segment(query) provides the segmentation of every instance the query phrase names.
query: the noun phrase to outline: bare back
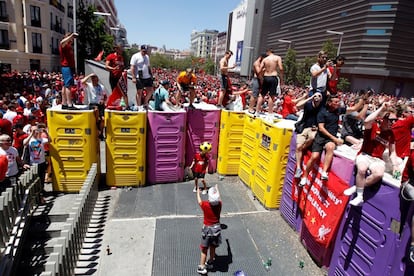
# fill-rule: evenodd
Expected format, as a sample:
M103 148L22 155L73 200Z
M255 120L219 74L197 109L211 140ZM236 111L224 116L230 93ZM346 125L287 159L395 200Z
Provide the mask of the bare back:
M264 76L278 76L278 69L280 73L281 71L282 73L283 69L282 60L280 56L272 54L271 54L264 58L261 64L262 69L264 69Z

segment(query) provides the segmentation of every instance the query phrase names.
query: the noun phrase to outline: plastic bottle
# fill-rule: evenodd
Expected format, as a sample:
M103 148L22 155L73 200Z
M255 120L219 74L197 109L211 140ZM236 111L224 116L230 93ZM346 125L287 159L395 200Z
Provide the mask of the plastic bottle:
M120 106L122 110L125 110L126 109L126 105L124 97L122 97L120 101Z

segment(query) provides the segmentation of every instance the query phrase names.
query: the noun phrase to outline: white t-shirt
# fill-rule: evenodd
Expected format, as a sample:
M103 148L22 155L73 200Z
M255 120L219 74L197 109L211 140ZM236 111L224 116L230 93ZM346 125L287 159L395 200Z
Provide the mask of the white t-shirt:
M139 78L139 74L138 71L142 70L142 78L145 79L151 78L151 75L149 71L150 64L150 60L148 55L146 55L142 56L141 52L137 52L139 53L136 53L132 56L130 61L130 65L133 65L135 68L136 78Z
M49 142L47 138L41 138L37 139L32 137L28 143L30 156L30 164L31 164L35 163L40 164L45 162L45 155L44 144Z
M310 84L313 89L320 88L325 88L327 84L328 74L328 69L325 69L321 74L315 77L311 77L310 82ZM311 73L316 71L320 71L322 69L318 63L316 63L311 67L310 71Z
M16 148L12 147L9 147L9 149L5 150L0 147L0 155L5 155L7 156L8 164L8 169L6 173L6 177L14 176L18 174L19 170L18 169L18 165L16 159L19 155L19 154Z
M88 81L85 85L86 95L85 94L84 104L98 104L105 99L106 91L103 85L98 83L98 85L97 86L93 86L93 84L89 82Z

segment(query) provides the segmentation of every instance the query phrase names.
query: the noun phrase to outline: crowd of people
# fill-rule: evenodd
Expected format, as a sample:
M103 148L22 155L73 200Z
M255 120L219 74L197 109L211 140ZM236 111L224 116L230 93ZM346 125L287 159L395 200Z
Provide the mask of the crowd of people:
M310 69L311 82L305 87L284 84L282 59L270 49L258 56L252 65L253 77L251 81L244 81L230 72L235 66L227 64L233 53L228 50L220 61L220 76L215 76L189 68L182 71L151 67L147 45L142 45L140 51L132 56L128 67L122 57L122 47L116 45L113 52L107 56L105 66L109 73L110 91L114 91L122 78L122 74L129 68L136 91L136 111L149 109L171 111L181 108L187 102L189 109L195 108L193 104L203 102L222 108L244 111L252 115L276 116L290 120L296 121L297 140L295 177L300 188L306 184L308 175L314 163L318 161L323 150L326 154L320 179L327 180L334 150L339 145L346 144L359 151L356 161L356 184L343 192L348 196L357 195L349 203L354 206L361 206L364 202L364 189L379 182L385 172L384 151L388 150L392 166L392 173L397 179L401 173L402 186L408 199L414 199L413 174L414 157L412 147L414 120L413 113L414 103L408 99L375 92L370 89L344 93L337 88L341 68L345 63L345 57L339 56L329 59L324 50L317 53L317 61ZM13 71L2 75L0 81L1 92L0 105L0 156L7 155L8 168L2 176L0 171L0 189L4 189L12 183L21 170L34 163L39 164L42 183L50 180L51 169L47 162L49 137L47 129L46 108L60 105L62 109L73 110L84 104L95 112L100 139L104 139L104 109L109 108L108 97L111 93L100 83L97 74L73 74L73 50L71 46L76 34L70 34L61 41L61 72ZM125 92L116 104L122 105L129 102ZM303 165L303 156L308 149L312 154L307 163ZM411 259L414 263L414 240L410 252ZM202 251L202 259L204 263L206 252ZM200 268L204 273L204 267L201 262ZM404 169L401 164L407 164Z

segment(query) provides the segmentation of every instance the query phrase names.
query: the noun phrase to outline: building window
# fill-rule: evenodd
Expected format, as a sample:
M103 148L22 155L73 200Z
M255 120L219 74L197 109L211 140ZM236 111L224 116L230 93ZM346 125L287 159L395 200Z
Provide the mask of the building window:
M42 37L40 33L32 33L32 41L33 53L42 53Z
M372 5L371 8L372 11L389 11L393 8L392 7L391 5L384 4L386 5Z
M30 7L31 21L31 26L37 27L41 27L40 7L31 5Z
M35 71L35 70L40 71L40 60L36 59L30 59L30 70Z
M8 35L8 30L0 30L0 49L10 49L10 45Z
M6 3L5 1L0 1L0 21L4 21L8 22L9 20L7 12Z
M381 35L386 35L386 30L384 29L368 29L366 32L367 35L377 36L378 34L378 36Z

